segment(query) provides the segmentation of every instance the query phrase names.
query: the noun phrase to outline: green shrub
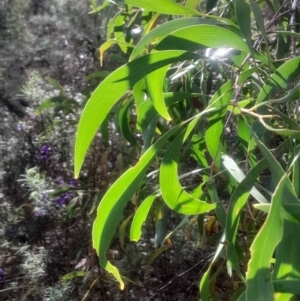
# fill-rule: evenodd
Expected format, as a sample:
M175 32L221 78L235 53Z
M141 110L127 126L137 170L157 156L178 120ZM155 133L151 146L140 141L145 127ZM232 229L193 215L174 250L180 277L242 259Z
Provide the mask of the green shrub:
M118 280L122 290L125 285L117 267L107 259L106 253L128 202L134 197L139 206L133 217L130 232L130 240L139 241L142 226L155 199L164 200L156 226L156 245L160 248L153 254L153 258L165 250L164 239L166 231L167 207L183 215L197 217L202 236L205 232L202 220L216 215L220 233L213 256L201 278L199 289L202 300L219 300L224 296L213 289L216 280L226 269L232 280L232 290L223 295L234 300L288 300L294 295L300 295L299 284L300 269L298 257L300 221L298 212L300 190L299 181L300 127L298 122L299 114L299 86L298 81L300 58L298 54L298 33L299 11L295 10L297 1L293 1L292 6L283 6L280 1L170 1L125 0L118 13L108 25L108 41L100 47L101 57L112 44L117 44L128 57L128 62L108 76L96 89L87 103L80 119L76 138L75 153L75 176L78 177L85 156L92 140L100 126L120 99L116 116L121 133L127 141L139 151L139 161L118 178L101 200L93 227L93 245L97 252L101 265ZM178 166L189 158L198 164L194 172L200 174L201 182L194 181L185 187L180 182L182 175L178 175ZM143 196L141 187L151 172L159 185L153 189L148 197ZM111 2L106 0L98 9L94 0L95 11L102 9ZM140 39L136 44L134 36L139 31L143 32ZM268 26L262 16L270 14ZM143 144L137 139L136 131L143 137ZM137 117L133 120L132 113L133 107ZM191 172L183 176L190 177Z

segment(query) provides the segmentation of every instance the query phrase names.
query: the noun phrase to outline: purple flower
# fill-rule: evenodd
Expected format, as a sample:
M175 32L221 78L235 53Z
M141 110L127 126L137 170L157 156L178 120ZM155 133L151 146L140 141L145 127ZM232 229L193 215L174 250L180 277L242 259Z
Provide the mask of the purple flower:
M66 204L73 198L73 194L71 192L67 192L63 194L58 197L57 197L56 201L57 205L61 206Z
M74 179L72 179L69 183L70 186L72 187L76 187L77 185L77 181Z
M47 145L45 144L41 147L40 152L40 156L41 160L46 160L49 156L51 153L51 148Z

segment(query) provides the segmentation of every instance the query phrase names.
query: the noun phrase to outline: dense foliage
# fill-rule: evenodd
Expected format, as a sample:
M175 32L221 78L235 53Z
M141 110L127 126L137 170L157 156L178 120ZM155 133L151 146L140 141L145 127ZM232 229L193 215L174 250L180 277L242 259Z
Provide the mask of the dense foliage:
M95 90L86 104L78 126L75 148L75 173L77 177L94 136L113 110L120 131L138 161L124 172L101 199L93 226L93 246L98 254L101 266L114 275L121 287L131 286L131 280L120 275L127 270L119 271L108 252L115 232L122 219L125 207L126 216L120 227L121 246L124 246L125 230L131 219L130 240L137 241L141 238L143 226L150 215L156 219L154 243L156 248L143 270L146 278L151 264L158 255L171 248L172 236L179 228L193 219L198 225L200 238L194 247L215 248L199 279L200 300L294 300L300 293L298 252L299 248L299 153L299 85L298 80L300 59L298 55L299 21L298 1L256 1L252 0L220 1L171 1L124 0L115 16L108 25L107 42L100 47L100 58L112 44L117 44L128 59L126 63L108 76ZM182 215L182 222L168 234L167 225L171 212ZM214 222L215 240L206 240L205 236L212 226ZM193 168L180 174L185 162L193 162ZM229 282L224 291L219 287L220 277ZM112 1L106 1L94 11L100 11ZM131 200L135 209L127 207Z

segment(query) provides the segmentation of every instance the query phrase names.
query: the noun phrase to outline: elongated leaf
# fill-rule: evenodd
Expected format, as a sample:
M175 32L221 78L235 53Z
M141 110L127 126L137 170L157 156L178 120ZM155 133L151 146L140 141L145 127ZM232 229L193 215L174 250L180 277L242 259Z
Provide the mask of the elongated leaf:
M251 258L248 265L247 280L247 292L246 290L247 300L274 300L274 288L271 280L270 267L271 260L274 252L283 235L283 221L280 215L281 203L282 197L284 192L284 188L288 181L287 175L284 175L278 184L272 197L271 208L266 220L264 224L256 236L250 248L251 254ZM261 292L265 292L262 296Z
M92 140L101 124L113 106L128 90L132 88L134 84L151 72L164 66L177 61L192 59L196 59L199 57L195 54L178 51L167 51L147 55L137 59L121 67L107 77L97 88L92 95L85 107L80 120L76 136L75 147L75 176L77 179L87 151Z
M251 53L254 58L253 49L252 35L251 28L250 7L245 0L237 0L235 1L236 11L236 15L240 28L242 34L245 39Z
M157 196L157 192L156 192L147 197L141 204L138 208L135 214L131 225L130 234L130 240L133 241L137 241L140 239L141 235L141 229L144 222L145 222L148 215L151 207L154 201Z
M195 198L191 195L186 192L181 186L178 179L177 168L177 163L180 150L184 142L188 137L194 127L203 113L200 113L193 121L189 123L186 130L179 134L176 138L171 144L166 153L161 164L160 173L160 183L161 193L164 200L168 206L176 212L185 214L190 215L203 213L211 210L215 208L216 204L210 204L204 201L201 201Z
M132 106L133 100L132 98L126 98L120 105L116 113L116 122L119 129L125 139L132 145L137 145L137 143L131 127L130 111Z
M169 213L170 209L164 204L162 205L160 209L160 218L157 220L155 230L154 247L156 248L160 246L165 239L167 231L167 225Z
M292 222L296 223L300 223L300 202L297 206L297 204L289 204L291 205L283 204L283 205L281 209L281 215L282 219L285 219ZM271 204L253 204L253 207L266 213L268 213L270 210Z
M138 117L137 123L138 127L141 131L144 131L148 126L153 119L158 115L150 99L146 99L137 109L137 113ZM167 107L174 103L175 103L181 100L189 98L195 96L199 96L199 94L198 93L178 92L170 92L166 93L163 93L163 97L166 105Z
M160 42L155 48L156 50L175 49L182 49L191 51L195 51L205 47L214 48L232 48L246 52L249 52L248 46L243 39L231 31L224 28L212 25L204 25L195 25L183 28L176 31L169 35Z
M169 115L165 102L163 95L163 89L164 81L166 73L170 66L171 65L167 65L163 67L154 71L148 75L146 76L145 80L150 99L158 113L167 120L171 120L171 117ZM156 84L152 83L156 82Z
M289 60L278 68L276 72L271 76L269 82L264 85L259 94L257 100L257 104L272 98L278 93L280 93L285 89L293 82L300 71L300 57L296 57L296 58Z
M171 136L175 134L181 126L182 126L187 122L183 122L170 130L163 136L151 147L146 151L135 166L127 170L110 188L106 193L100 203L97 210L97 216L93 224L93 230L92 234L93 240L93 245L99 257L100 263L108 272L112 273L119 282L121 289L124 289L124 284L119 273L118 269L107 260L106 255L110 242L116 230L118 224L122 218L124 208L135 192L147 169L161 148Z
M252 169L249 172L246 177L243 173L233 161L231 164L226 159L226 157L222 156L226 168L232 172L230 173L240 179L240 183L234 191L230 200L227 216L225 229L227 245L227 249L228 259L231 264L236 271L240 273L241 280L243 277L241 274L235 245L237 232L238 231L240 216L250 194L250 192L255 190L259 193L254 186L254 184L256 181L257 177L265 167L265 163L263 160L259 163ZM264 199L263 195L261 199Z
M242 183L246 177L246 176L244 173L236 163L235 161L228 156L226 155L222 155L223 163L226 168L235 179L238 183ZM252 187L252 188L250 191L251 195L260 203L269 203L261 193L254 187ZM248 183L248 181L245 182Z
M250 6L252 10L259 29L261 32L261 33L266 46L269 43L265 27L264 22L262 15L262 11L261 11L259 6L255 1L251 0L249 0ZM269 59L270 59L270 56L269 49L267 46L266 49L267 50Z
M186 7L185 7L171 0L161 0L159 4L159 6L155 1L141 0L124 0L124 2L128 5L129 5L142 8L146 10L163 14L177 14L186 15L184 14L191 15L198 15L201 14L196 11L196 10Z
M222 112L217 112L216 114L212 114L212 116L207 129L205 133L205 136L206 146L213 161L213 167L215 171L216 172L220 171L221 167L221 153L226 151L222 143L222 136L223 134L225 121L223 117L225 116L225 112L223 109ZM215 119L215 116L217 116L220 115L219 119Z
M167 22L152 30L140 40L133 50L129 59L131 61L142 54L146 51L147 47L154 42L157 43L170 34L175 31L179 29L193 25L201 24L222 25L227 24L221 21L215 20L196 17L191 18L183 18L177 19Z
M274 280L274 285L276 292L284 292L300 295L300 280L298 279L295 279L291 280ZM291 300L290 298L289 300Z
M295 223L289 220L284 220L284 224L283 237L277 249L276 254L276 261L274 269L273 278L275 280L284 279L288 279L299 280L300 276L300 263L299 258L300 240L299 236L300 228L300 218L298 214L297 223ZM294 187L299 187L299 160L297 159L300 149L299 145L295 148L294 157L297 160L294 160L293 173L293 185L286 185L284 193L286 198L283 202L283 208L294 216L300 212L300 203L298 197L297 191L294 190ZM293 208L286 209L290 206L295 207Z
M225 239L225 233L223 233L217 246L216 250L212 259L207 270L202 277L200 283L199 287L202 301L207 301L211 300L209 297L210 293L209 292L209 287L210 283L209 279L212 267L221 254L222 251L224 247Z

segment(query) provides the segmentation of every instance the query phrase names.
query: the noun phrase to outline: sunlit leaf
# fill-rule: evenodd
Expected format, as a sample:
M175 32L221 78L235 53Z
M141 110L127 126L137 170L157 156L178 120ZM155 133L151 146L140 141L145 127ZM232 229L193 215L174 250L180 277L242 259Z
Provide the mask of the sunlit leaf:
M154 71L148 75L146 76L145 80L148 94L149 94L150 99L158 113L167 120L171 120L171 116L170 118L165 102L163 95L163 89L164 81L166 73L170 66L171 65L167 65L163 67ZM156 84L152 83L156 82Z
M173 20L165 23L152 30L140 40L133 50L129 59L129 61L133 60L138 56L142 54L146 51L147 47L153 43L157 43L167 36L171 33L177 30L194 25L200 24L223 25L227 23L216 20L195 17L192 18L182 18Z
M147 55L137 59L121 67L108 76L98 87L94 92L85 107L80 119L76 136L75 147L75 177L77 178L85 156L91 142L100 126L115 103L130 89L141 79L151 72L161 67L177 61L192 59L196 59L198 58L197 54L189 53L178 51L167 51ZM113 89L114 93L110 93Z
M151 207L154 201L157 196L157 193L152 193L154 194L149 195L141 204L136 211L131 225L130 234L130 240L133 241L137 241L140 239L142 231L142 226L144 222L145 222Z
M189 123L186 130L179 134L171 144L166 153L161 164L160 173L160 183L161 193L164 200L169 207L175 211L179 213L187 214L187 215L204 213L211 210L215 208L215 204L210 204L204 201L199 200L195 198L184 190L180 184L178 178L177 169L178 159L177 159L181 148L196 124L198 120L203 114L203 111L193 121Z
M127 170L110 188L106 193L102 199L97 210L97 216L93 224L93 245L98 255L101 264L108 272L112 273L119 282L121 289L124 289L124 284L119 273L118 269L109 262L106 257L106 253L109 247L110 242L119 223L123 216L123 211L129 200L131 199L139 185L149 166L161 148L167 141L170 137L176 133L184 123L182 123L172 128L145 152L136 165Z

